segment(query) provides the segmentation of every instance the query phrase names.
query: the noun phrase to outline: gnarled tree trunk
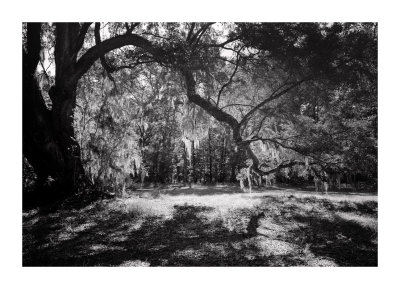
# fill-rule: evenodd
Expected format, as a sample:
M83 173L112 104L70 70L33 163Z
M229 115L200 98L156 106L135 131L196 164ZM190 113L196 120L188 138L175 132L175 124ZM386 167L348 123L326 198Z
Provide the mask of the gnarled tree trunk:
M36 80L35 75L36 68L40 58L40 36L41 26L37 23L32 24L28 24L27 37L27 48L23 52L23 153L33 167L40 183L44 182L47 176L58 177L61 173L64 164L61 151L54 137L51 112L47 108Z
M35 73L40 57L40 39L41 25L37 23L27 23L27 49L23 51L23 152L37 174L39 183L43 182L49 175L55 179L64 193L70 193L75 191L78 185L85 181L84 172L80 157L80 151L79 146L74 137L73 122L73 111L76 101L77 80L73 79L74 71L73 63L76 60L72 57L74 42L70 38L79 28L79 24L63 24L57 27L57 42L55 50L56 62L56 84L48 91L52 101L52 110L47 109L36 79ZM76 28L69 30L70 26Z
M56 139L62 152L64 161L63 182L66 187L76 189L79 184L86 181L84 172L80 156L80 149L79 145L75 139L73 124L73 111L76 105L76 92L78 80L75 76L76 72L75 70L77 55L80 48L78 41L80 34L80 25L77 23L71 23L69 24L57 24L56 29L56 42L55 53L56 75L55 87L52 87L50 95L53 103L52 113L53 127Z

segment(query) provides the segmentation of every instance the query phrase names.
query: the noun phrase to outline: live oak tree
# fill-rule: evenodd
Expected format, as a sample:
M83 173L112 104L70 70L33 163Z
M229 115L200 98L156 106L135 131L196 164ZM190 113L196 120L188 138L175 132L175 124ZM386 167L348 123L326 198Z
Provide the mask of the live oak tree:
M73 124L73 115L77 102L77 88L80 80L96 62L102 67L105 77L115 91L120 90L128 72L138 68L144 78L146 69L154 74L174 76L164 81L186 93L186 100L174 98L171 92L168 97L186 106L186 117L205 112L225 127L230 137L223 137L219 158L223 161L227 156L225 148L228 144L233 151L245 152L253 162L252 170L259 175L268 175L289 167L317 165L324 169L338 170L345 167L349 169L359 166L360 155L367 156L364 168L373 174L376 172L376 59L377 31L376 24L347 23L343 24L295 23L276 24L272 23L111 23L105 28L99 23L56 23L53 28L35 23L27 23L23 52L23 76L24 154L41 181L50 175L57 179L68 192L75 191L79 185L90 185L90 181L86 176ZM37 66L41 59L41 49L54 41L54 58L55 70L54 83L49 90L51 105L46 104L37 80ZM165 153L166 141L161 140L162 147L153 147L154 152ZM241 161L232 154L228 159L233 168ZM160 76L158 83L149 84L155 93L162 85ZM146 118L147 126L155 126L157 118ZM212 180L213 163L210 157L208 171ZM189 141L185 146L185 160L194 154L188 154ZM175 106L171 106L171 119L176 119ZM158 155L152 160L158 164L161 160ZM191 168L190 173L194 178L196 169ZM142 142L146 128L142 127ZM43 41L45 31L48 37Z
M73 111L76 105L76 92L79 79L83 76L98 58L102 58L103 66L108 66L103 58L104 54L114 49L128 45L135 45L146 49L157 55L158 53L147 40L131 33L138 24L127 24L124 34L113 37L102 42L99 41L97 33L98 25L95 30L96 38L96 44L85 51L82 51L86 36L91 25L90 23L55 23L55 45L54 49L55 71L55 82L49 91L52 104L51 111L46 107L35 77L36 69L40 59L41 47L41 23L28 23L26 30L26 43L23 49L23 142L24 154L34 168L39 180L43 180L50 175L59 181L66 192L72 192L80 185L88 183L81 161L79 145L75 139L73 124Z

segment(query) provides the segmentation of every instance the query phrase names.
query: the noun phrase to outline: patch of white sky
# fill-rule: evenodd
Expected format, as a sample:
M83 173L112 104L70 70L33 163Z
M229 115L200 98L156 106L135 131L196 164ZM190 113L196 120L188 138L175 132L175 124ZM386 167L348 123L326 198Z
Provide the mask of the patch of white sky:
M49 48L51 49L42 49L41 53L40 58L41 63L39 63L37 69L38 73L43 73L44 69L46 71L47 75L51 76L55 76L55 63L49 59L51 59L50 55L54 55L54 47ZM43 42L47 42L48 40L44 34L43 37Z

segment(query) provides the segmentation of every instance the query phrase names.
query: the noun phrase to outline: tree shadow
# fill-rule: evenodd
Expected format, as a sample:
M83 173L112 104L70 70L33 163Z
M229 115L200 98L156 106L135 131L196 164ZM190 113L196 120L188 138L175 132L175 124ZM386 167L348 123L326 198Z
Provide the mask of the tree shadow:
M124 214L120 212L109 212L99 215L99 208L95 208L79 213L72 221L69 212L52 214L45 218L38 216L30 218L26 217L24 229L23 250L23 266L133 266L137 265L160 266L287 266L304 265L300 259L294 254L273 255L267 256L260 254L260 249L257 245L258 237L250 238L245 234L229 230L223 223L221 218L209 218L208 213L213 213L213 207L184 205L175 207L171 218L165 219L155 216L148 216L144 217L134 213ZM91 225L84 226L88 220L92 221ZM72 228L68 229L68 221ZM140 222L140 226L134 226Z
M206 242L210 244L223 243L243 238L237 234L233 234L216 222L209 222L202 214L211 210L213 208L198 206L176 206L173 217L167 220L163 220L159 217L149 216L145 218L133 214L129 215L118 212L113 212L95 219L94 224L78 232L73 232L62 241L61 231L66 232L65 227L67 220L63 219L63 213L46 218L39 219L31 229L24 229L23 266L117 266L133 260L141 260L152 266L159 266L166 265L171 266L210 265L210 262L203 264L204 260L194 258L176 253L186 250L196 251ZM142 222L138 229L132 227L132 223L137 222L140 218ZM96 217L96 209L88 213L89 218ZM87 221L87 217L80 220L74 220L74 225ZM58 239L54 240L55 236L54 232L59 232Z
M103 200L79 210L61 210L45 215L24 212L23 241L23 266L29 266L310 266L309 258L297 249L308 248L315 258L333 260L336 265L345 266L377 266L377 230L345 216L357 216L363 214L372 220L377 218L377 202L365 202L355 203L343 201L335 202L314 197L297 197L292 195L284 196L264 196L261 204L254 208L238 209L222 216L212 207L196 205L175 205L171 215L154 215L145 210L126 210L124 201L115 209L117 200ZM272 219L283 233L268 231L274 227L266 228L266 234L250 237L244 231L252 215L265 211L267 221ZM274 251L274 245L294 248L298 251L288 250L282 253Z
M297 244L299 248L303 248L305 254L315 260L332 260L336 265L343 266L377 266L377 201L371 201L354 202L348 201L336 201L314 197L300 197L292 195L288 195L284 197L268 196L264 196L263 201L260 207L273 222L272 223L287 231L282 236L282 240L292 243Z
M291 231L294 236L300 236L299 241L302 244L309 244L309 250L316 256L333 259L335 263L341 266L377 266L377 231L351 220L345 219L335 214L333 218L325 218L317 215L303 216L296 215L293 220L308 225Z

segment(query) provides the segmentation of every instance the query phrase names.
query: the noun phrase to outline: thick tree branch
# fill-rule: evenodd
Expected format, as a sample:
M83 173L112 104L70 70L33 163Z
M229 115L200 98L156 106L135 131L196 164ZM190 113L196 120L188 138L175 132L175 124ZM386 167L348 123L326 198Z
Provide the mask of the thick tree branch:
M27 56L24 60L24 68L26 68L29 74L33 74L36 70L40 57L41 44L40 39L41 27L41 23L27 23Z
M196 83L193 76L192 72L188 70L183 68L182 72L185 78L187 89L187 94L189 101L194 103L199 106L205 110L218 121L223 122L227 124L232 128L235 140L240 140L239 129L239 123L234 117L227 113L221 110L214 104L204 99L196 93L196 88L195 90Z
M195 23L194 22L190 24L190 27L186 40L188 43L191 38L193 33L193 31L195 27Z
M78 61L76 65L76 72L72 80L78 80L93 64L96 60L106 53L110 51L124 46L131 45L141 48L153 55L156 61L163 62L172 62L173 57L167 53L162 49L154 46L151 42L144 38L138 35L134 34L124 34L126 35L121 35L108 39L93 47L88 50Z
M84 43L85 37L88 30L92 23L90 22L86 22L82 24L81 27L76 44L75 51L77 54L79 51L82 47Z
M105 58L105 56L104 54L100 56L100 60L102 65L106 72L109 79L115 83L115 79L113 78L112 73L114 70L114 68L110 66L107 62ZM95 24L95 39L96 45L99 45L101 43L100 30L100 24L101 23L97 22Z

